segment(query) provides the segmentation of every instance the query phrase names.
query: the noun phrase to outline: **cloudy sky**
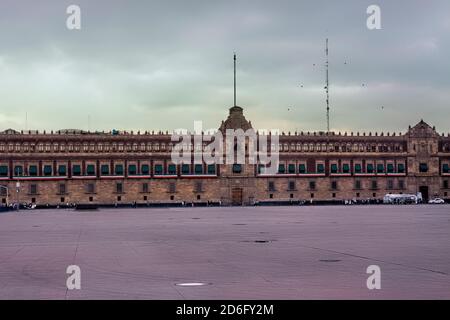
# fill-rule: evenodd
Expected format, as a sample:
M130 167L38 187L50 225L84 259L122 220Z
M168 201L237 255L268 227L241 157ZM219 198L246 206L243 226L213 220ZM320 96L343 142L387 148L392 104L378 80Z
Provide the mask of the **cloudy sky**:
M450 132L450 2L446 0L421 1L417 0L378 1L354 0L275 1L185 0L144 1L92 0L0 0L0 131L6 128L52 130L71 128L109 130L114 128L133 130L192 128L194 120L202 120L205 128L217 128L233 103L233 50L238 54L238 105L244 107L245 115L257 128L291 130L325 130L324 55L325 38L329 38L330 60L331 128L335 130L364 131L403 131L423 118L442 132ZM66 9L71 3L81 6L81 30L67 30L66 25ZM366 27L367 7L374 3L381 7L381 30L370 30Z

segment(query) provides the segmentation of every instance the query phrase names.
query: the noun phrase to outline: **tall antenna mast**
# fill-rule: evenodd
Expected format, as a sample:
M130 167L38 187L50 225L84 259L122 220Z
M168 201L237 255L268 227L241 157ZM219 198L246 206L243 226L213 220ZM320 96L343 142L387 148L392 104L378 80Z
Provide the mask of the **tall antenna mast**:
M234 106L236 106L236 53L234 53Z
M329 53L328 48L328 38L326 38L326 51L325 49L326 55L326 87L325 85L326 93L326 102L327 106L326 110L327 128L327 133L330 132L330 122L329 109L330 111L329 102L329 61L328 57Z

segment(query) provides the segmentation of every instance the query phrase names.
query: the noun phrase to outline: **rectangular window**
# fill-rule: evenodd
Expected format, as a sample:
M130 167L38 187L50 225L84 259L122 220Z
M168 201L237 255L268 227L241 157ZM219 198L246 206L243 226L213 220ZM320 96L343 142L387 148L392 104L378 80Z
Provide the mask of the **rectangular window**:
M394 173L394 165L392 163L388 163L387 166L387 172L390 173Z
M172 183L169 183L169 192L171 193L175 193L176 191L176 184L174 182L170 182Z
M95 187L94 183L90 183L86 184L86 193L93 194L91 193L95 193Z
M332 163L334 164L331 164L331 170L330 168L331 173L338 173L338 165L336 163Z
M95 170L95 165L91 164L88 164L86 168L86 171L87 175L91 176L95 176L96 175Z
M296 190L296 186L295 181L289 181L288 186L288 190L291 191Z
M377 164L377 173L384 173L384 165L382 164Z
M367 173L374 173L374 169L373 164L369 163L368 165L367 163Z
M149 183L143 183L142 186L142 192L144 193L148 193L149 191Z
M274 181L269 181L268 184L268 191L275 191L275 185Z
M405 173L405 165L403 163L399 163L397 167L397 172L400 173Z
M446 163L444 164L443 164L442 168L442 172L445 173L450 173L450 170L449 165L450 164Z
M208 174L212 175L216 174L216 166L214 164L210 164L209 166L208 164L207 171L208 169Z
M315 181L310 181L309 184L309 189L311 190L315 190L316 189L316 185Z
M360 190L362 187L361 180L355 180L355 189Z
M149 165L147 164L143 164L141 167L141 174L145 175L149 175L150 171Z
M72 175L75 176L80 176L81 174L81 166L79 165L73 165L72 170Z
M66 184L62 183L60 185L59 183L58 190L59 194L64 195L62 194L66 194Z
M359 164L355 164L355 168L354 166L355 173L360 173L362 172L362 168L361 164L357 163Z
M317 163L317 173L321 173L320 174L325 172L325 168L323 163L319 163L318 165Z
M3 177L7 177L8 175L8 166L4 165L0 166L0 176Z
M371 188L373 189L377 189L378 187L377 181L376 180L372 180L374 181L371 181Z
M295 174L295 164L289 164L288 167L288 173L291 174Z
M37 184L30 184L29 189L29 193L32 195L36 195L37 193Z
M283 164L279 164L278 171L279 174L284 174L285 172L285 165Z
M350 165L348 163L344 163L343 166L342 171L343 169L343 173L350 173Z
M38 174L37 166L36 165L32 165L30 166L29 167L29 176L37 176Z
M52 174L52 166L50 165L45 165L44 168L44 176L51 176Z
M203 165L201 164L195 164L194 168L195 174L202 174L203 172Z
M241 173L242 169L242 168L241 164L233 164L233 165L232 169L233 173Z
M331 189L333 190L337 190L337 181L332 181L331 184Z
M137 175L137 166L133 164L132 164L128 166L128 174L131 175Z
M420 163L419 166L419 171L422 173L428 172L428 167L427 163Z
M400 180L399 179L398 184L399 189L404 189L405 187L405 185L404 180Z
M101 165L101 175L109 175L109 165L105 164Z
M66 166L67 165L59 165L58 170L58 174L61 176L66 176L67 171Z
M387 189L393 189L394 187L394 181L390 179L390 180L387 181Z
M123 175L124 171L123 170L123 165L119 164L115 166L115 175Z
M169 175L176 175L176 165L174 164L169 164L168 167L168 171Z
M304 164L299 164L299 173L302 174L306 174L306 165Z
M21 166L15 166L14 169L14 175L17 176L22 176L23 174L23 167Z
M448 180L444 180L443 183L443 189L448 189L449 187L449 181Z
M117 183L116 184L116 193L123 193L123 183L119 182Z
M163 166L164 165L158 164L156 165L155 166L155 175L162 175L163 173Z
M201 181L197 181L195 184L195 192L202 192L203 190L203 186Z
M182 174L185 175L189 175L190 173L190 168L189 164L182 164Z

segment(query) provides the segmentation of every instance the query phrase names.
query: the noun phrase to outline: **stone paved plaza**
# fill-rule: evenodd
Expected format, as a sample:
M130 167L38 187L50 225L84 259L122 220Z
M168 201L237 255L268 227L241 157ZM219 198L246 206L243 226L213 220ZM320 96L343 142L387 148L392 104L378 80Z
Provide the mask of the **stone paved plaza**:
M0 299L397 299L450 299L450 205L420 205L415 206L343 206L180 208L154 209L101 209L96 211L54 210L28 210L0 214ZM66 267L77 264L81 269L81 290L66 290ZM368 290L366 268L370 265L378 265L381 269L381 290ZM204 286L179 286L180 283L204 282Z

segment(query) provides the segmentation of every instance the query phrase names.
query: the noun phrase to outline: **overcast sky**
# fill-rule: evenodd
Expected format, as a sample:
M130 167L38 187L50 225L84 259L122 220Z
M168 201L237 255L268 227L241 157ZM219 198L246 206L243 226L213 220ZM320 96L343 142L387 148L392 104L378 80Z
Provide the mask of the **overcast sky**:
M324 82L325 38L329 37L330 59L331 129L336 130L361 131L404 131L422 118L442 132L450 132L450 0L345 1L274 1L166 0L162 1L72 0L37 1L0 0L0 128L52 130L71 128L108 130L113 129L142 130L192 128L194 120L202 120L205 128L217 128L233 104L233 50L238 54L237 101L255 128L291 130L317 131L326 129ZM67 30L66 25L66 9L71 3L81 6L81 30ZM377 3L381 8L381 30L369 30L366 26L367 6Z

